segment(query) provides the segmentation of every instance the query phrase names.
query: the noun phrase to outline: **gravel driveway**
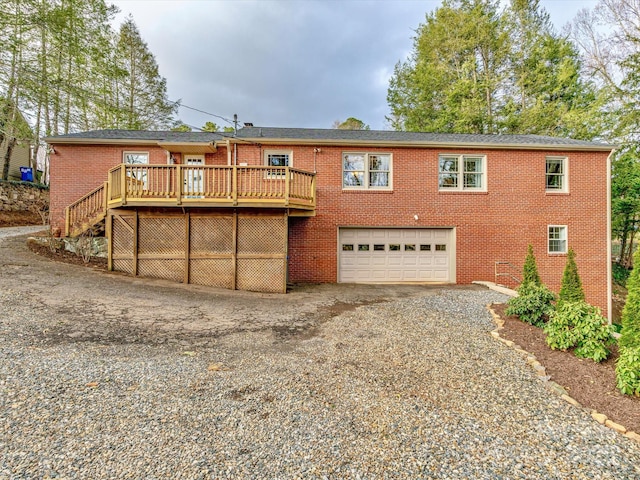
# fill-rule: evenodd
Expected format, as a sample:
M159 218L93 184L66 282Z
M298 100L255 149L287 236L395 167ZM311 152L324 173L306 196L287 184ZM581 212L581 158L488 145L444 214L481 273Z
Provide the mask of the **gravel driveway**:
M640 445L599 425L588 414L561 401L538 380L523 358L487 334L494 327L484 305L506 297L479 287L365 286L333 285L298 287L286 296L227 291L132 278L51 262L34 256L24 248L24 238L6 238L0 241L0 478L143 478L147 479L270 478L442 478L459 479L532 478L640 478Z

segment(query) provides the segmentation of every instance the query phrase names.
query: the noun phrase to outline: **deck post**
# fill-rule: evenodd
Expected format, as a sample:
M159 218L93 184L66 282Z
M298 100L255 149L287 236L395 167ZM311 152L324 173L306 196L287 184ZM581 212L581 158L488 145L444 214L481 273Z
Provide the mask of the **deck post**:
M238 217L237 210L234 209L232 227L232 290L237 290L237 249L238 243L237 239L238 231Z
M103 205L102 212L106 217L109 195L109 181L105 181L104 184L103 201Z
M185 259L184 282L185 284L189 284L190 280L190 218L190 211L189 208L184 216L185 222Z
M68 205L65 209L65 237L69 237L70 233L70 209Z
M106 232L107 239L108 257L108 266L107 264L108 271L113 271L113 216L107 209L106 222Z
M134 215L133 240L133 267L132 265L133 276L138 276L138 241L139 225L138 210L136 207Z
M181 205L182 201L183 178L183 172L180 164L175 165L176 169L176 173L177 182L176 189L176 201L177 205Z
M285 198L284 197L285 206L289 205L290 196L291 184L293 177L293 172L291 172L290 167L285 167L285 190L284 194Z
M121 167L121 204L122 206L126 205L128 186L127 181L126 168L126 164L122 164Z
M232 196L233 206L236 206L238 203L238 169L237 165L233 165L232 170L233 168L232 179Z

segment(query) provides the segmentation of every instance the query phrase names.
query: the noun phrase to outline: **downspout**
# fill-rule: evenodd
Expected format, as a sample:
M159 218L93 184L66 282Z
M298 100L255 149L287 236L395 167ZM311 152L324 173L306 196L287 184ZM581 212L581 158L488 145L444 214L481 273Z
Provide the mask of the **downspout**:
M227 157L227 162L228 166L231 166L232 162L232 157L230 144L230 140L228 139L226 139Z
M607 157L607 182L606 186L607 194L607 313L608 323L612 325L612 264L611 260L612 256L612 234L611 230L612 226L611 197L611 158L616 151L614 148Z

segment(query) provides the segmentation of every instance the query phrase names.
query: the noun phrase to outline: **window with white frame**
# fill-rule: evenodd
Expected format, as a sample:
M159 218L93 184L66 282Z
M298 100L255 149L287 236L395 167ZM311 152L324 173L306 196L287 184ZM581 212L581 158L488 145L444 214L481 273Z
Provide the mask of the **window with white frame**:
M145 165L149 163L149 152L133 151L125 151L123 154L123 163L133 166L127 168L127 176L133 179L130 183L129 188L147 190L148 186L148 168L139 166L137 165Z
M391 178L392 158L391 154L367 153L343 153L342 166L343 188L348 189L391 189Z
M149 164L149 152L142 152L124 151L123 154L123 163L136 165L137 164Z
M291 151L287 150L264 150L264 165L268 167L291 167L293 162L293 156ZM284 168L275 168L267 170L267 176L271 178L276 177L282 177L285 173Z
M567 226L557 225L548 225L548 253L567 253Z
M550 192L566 192L568 187L567 176L567 157L546 157L546 190Z
M444 191L486 191L486 157L477 155L439 155L439 190Z

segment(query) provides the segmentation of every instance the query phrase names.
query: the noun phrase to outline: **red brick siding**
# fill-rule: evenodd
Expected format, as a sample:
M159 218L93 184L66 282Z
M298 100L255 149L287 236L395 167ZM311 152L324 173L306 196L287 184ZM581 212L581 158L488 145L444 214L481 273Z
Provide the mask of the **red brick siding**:
M123 152L133 151L149 152L149 164L167 164L167 151L160 147L147 145L128 145L124 146L102 145L87 146L83 145L54 145L55 153L51 155L50 180L51 203L50 208L52 229L60 228L64 234L65 216L65 208L69 205L107 180L107 173L110 168L123 162ZM216 153L206 154L205 159L205 164L226 164L227 160L226 148L220 148ZM174 153L177 162L180 162L181 154Z
M456 282L463 284L476 280L495 280L495 261L507 261L521 268L529 242L533 245L543 281L553 290L558 291L567 255L547 254L547 225L567 225L568 245L576 251L578 264L588 301L607 311L607 152L522 151L450 149L450 153L483 153L487 159L487 193L438 192L438 156L444 149L322 147L316 158L317 180L317 216L310 218L291 218L290 223L289 254L289 281L333 282L337 280L337 232L339 226L353 226L456 227ZM343 151L393 153L393 192L342 191L341 156ZM545 189L545 156L567 156L569 160L569 194L546 194ZM313 147L292 147L293 155L293 166L307 170L314 170ZM253 146L241 146L239 157L246 161L261 161L260 148Z
M578 264L588 301L602 308L605 315L607 306L607 231L606 152L523 151L453 149L320 147L321 151L314 155L314 146L282 146L238 145L238 163L263 164L264 149L292 150L294 168L317 172L317 216L309 218L291 218L289 237L289 281L332 282L337 281L337 235L339 226L456 227L456 282L463 284L476 280L495 280L494 267L496 261L507 261L521 268L529 242L533 245L543 281L557 292L567 256L547 254L547 225L568 225L568 245L576 251ZM132 150L149 151L151 163L166 163L166 153L162 148L145 146L72 146L56 145L51 161L51 199L52 227L64 227L64 207L106 180L106 171L122 161L122 152ZM393 192L342 191L341 155L343 151L393 153ZM442 193L438 191L438 155L447 151L453 153L480 153L487 156L487 193ZM545 194L545 156L569 157L569 194ZM217 153L206 155L206 164L227 164L227 148L220 148Z

